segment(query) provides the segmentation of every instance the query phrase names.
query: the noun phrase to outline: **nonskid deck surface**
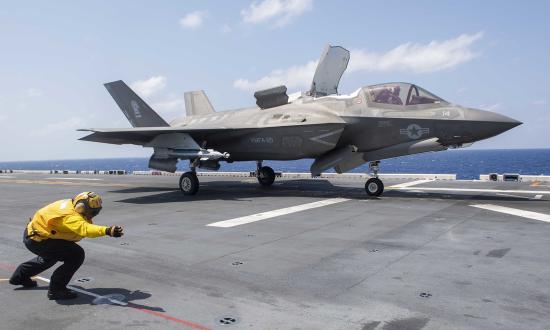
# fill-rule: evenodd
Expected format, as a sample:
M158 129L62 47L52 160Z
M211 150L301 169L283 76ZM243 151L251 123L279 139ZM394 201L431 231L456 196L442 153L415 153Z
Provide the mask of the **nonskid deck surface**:
M550 253L550 187L546 184L499 182L439 181L385 181L386 190L381 198L367 198L362 181L336 180L279 180L270 188L261 188L254 178L202 178L199 194L191 197L182 195L177 188L177 177L151 176L111 176L10 174L0 176L0 221L3 229L0 235L0 322L4 328L58 328L83 329L139 327L143 328L238 329L434 329L446 328L545 329L550 322ZM87 190L98 191L104 197L104 208L95 223L124 225L126 234L123 238L85 239L80 243L86 251L86 261L70 284L82 291L77 300L58 303L46 299L47 282L52 270L43 273L37 290L17 290L5 281L17 264L32 257L20 241L23 227L35 210L45 204Z

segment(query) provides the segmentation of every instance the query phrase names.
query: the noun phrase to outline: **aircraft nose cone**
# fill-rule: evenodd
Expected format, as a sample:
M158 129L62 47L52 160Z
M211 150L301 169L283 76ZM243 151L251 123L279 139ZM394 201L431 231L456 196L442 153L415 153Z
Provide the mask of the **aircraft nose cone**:
M483 139L491 137L502 133L522 124L522 122L514 119L494 112L476 109L468 109L466 114L466 118L473 123L477 123L477 133L478 139Z

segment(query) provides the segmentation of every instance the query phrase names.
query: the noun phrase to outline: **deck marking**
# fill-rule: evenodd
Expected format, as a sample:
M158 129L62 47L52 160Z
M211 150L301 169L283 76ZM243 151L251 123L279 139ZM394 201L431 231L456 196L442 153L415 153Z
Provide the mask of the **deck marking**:
M66 287L76 292L96 298L102 298L103 296L81 289L69 285ZM126 306L129 304L128 303L121 301L115 299L107 298L109 301L115 304L122 306ZM50 283L50 280L46 278L40 276L36 276L35 278L44 282L49 283Z
M509 190L487 189L463 188L439 188L433 187L435 188L423 187L416 187L410 190L437 191L444 191L467 192L480 192L503 193L509 193L532 194L550 194L550 191L526 190ZM389 187L386 189L403 190L408 190L410 189L404 188L395 188Z
M550 222L550 215L541 213L512 208L497 205L489 204L474 204L469 206L483 209L517 216L532 219L546 222Z
M531 199L531 198L524 196L515 195L511 194L498 193L495 195L501 196L510 197L526 199Z
M129 307L141 312L162 318L166 320L172 321L186 326L192 328L199 330L209 330L209 328L192 322L180 319L158 312L151 311L133 304L125 302L99 295L89 291L77 288L73 286L68 285L67 288L80 293L86 295L96 298L105 298L114 304ZM36 276L35 278L50 284L50 280L40 276Z
M544 196L539 194L538 194L536 195L535 195L533 199L538 200L539 200Z
M133 308L144 313L148 314L162 318L166 320L172 321L186 326L192 328L199 330L210 330L210 328L185 320L175 318L168 315L138 307L131 307Z
M271 218L307 210L344 202L350 200L346 198L332 198L314 202L280 209L259 213L247 216L240 217L232 219L208 224L207 226L227 228L246 224Z
M94 178L87 178L69 177L48 177L44 179L64 180L75 180L92 181L102 181L102 179Z
M424 183L431 182L435 180L433 179L424 179L422 180L418 180L410 182L407 182L390 186L387 188L392 189L396 189L409 187Z

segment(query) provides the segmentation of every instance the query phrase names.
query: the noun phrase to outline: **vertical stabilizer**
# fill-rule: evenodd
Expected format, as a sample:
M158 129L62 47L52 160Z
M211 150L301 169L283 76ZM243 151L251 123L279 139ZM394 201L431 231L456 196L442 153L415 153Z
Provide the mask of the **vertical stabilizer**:
M165 127L170 125L165 121L146 103L131 89L122 81L120 80L104 84L105 87L129 121L133 127Z
M186 111L187 116L199 115L203 115L210 114L215 112L213 107L206 95L204 91L200 90L202 91L197 91L185 92L184 95Z

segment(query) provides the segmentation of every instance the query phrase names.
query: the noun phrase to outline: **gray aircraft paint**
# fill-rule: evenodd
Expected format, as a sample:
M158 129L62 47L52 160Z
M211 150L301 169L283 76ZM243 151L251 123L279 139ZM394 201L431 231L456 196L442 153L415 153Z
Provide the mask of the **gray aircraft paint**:
M169 126L159 115L122 81L121 80L109 83L104 85L122 111L130 122L133 127L152 127L156 126L160 127Z
M204 91L199 91L185 92L184 95L185 104L186 112L187 116L210 114L215 112L213 107L209 100Z
M450 147L458 147L491 137L517 126L520 122L496 113L454 105L440 99L437 103L398 105L375 102L368 92L381 85L363 87L349 95L316 96L336 92L338 83L349 58L349 52L340 47L328 47L323 54L310 91L302 94L287 104L262 109L254 107L229 111L215 112L203 91L186 93L187 116L175 119L169 125L121 81L104 84L135 129L88 129L94 133L80 139L82 140L114 144L133 144L156 148L153 157L159 162L167 162L167 168L175 170L175 160L169 156L171 151L177 150L179 155L188 154L190 150L211 150L219 158L220 153L229 153L228 161L317 159L312 168L313 175L334 167L338 173L348 171L366 162L422 152L445 150ZM255 94L261 104L270 104L272 92L274 101L278 102L286 89L278 87ZM392 83L410 87L406 101L422 98L418 90L425 91L415 85L402 83ZM411 96L414 87L415 94Z

